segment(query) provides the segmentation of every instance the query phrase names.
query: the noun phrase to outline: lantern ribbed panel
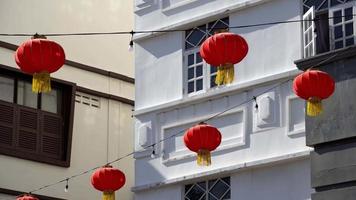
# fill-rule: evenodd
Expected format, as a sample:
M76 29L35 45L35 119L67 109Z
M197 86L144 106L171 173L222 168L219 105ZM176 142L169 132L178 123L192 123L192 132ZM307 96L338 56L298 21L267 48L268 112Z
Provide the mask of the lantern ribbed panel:
M53 41L45 39L33 39L26 41L19 46L15 53L15 60L17 64L23 72L31 74L37 73L44 72L52 73L56 71L61 67L62 67L65 61L65 54L63 48L58 44Z
M99 190L100 191L115 191L119 189L125 184L126 180L124 173L118 169L110 167L103 167L98 169L93 173L93 174L91 178L91 182L95 189Z
M39 200L39 199L31 195L23 195L25 196L17 197L16 200Z
M212 126L205 124L198 124L187 131L184 136L184 142L188 149L192 151L197 152L202 149L212 151L214 150L220 145L221 141L221 134L218 130L218 129Z
M333 94L335 87L335 83L333 79L330 75L325 72L324 72L317 70L307 70L307 71L299 75L294 79L293 84L293 90L297 96L306 100L307 100L312 97L316 97L322 100L327 98Z
M246 56L248 51L248 47L247 43L244 38L236 34L232 33L218 33L205 40L200 49L200 53L203 59L209 64L216 67L221 65L230 64L234 64L238 63Z

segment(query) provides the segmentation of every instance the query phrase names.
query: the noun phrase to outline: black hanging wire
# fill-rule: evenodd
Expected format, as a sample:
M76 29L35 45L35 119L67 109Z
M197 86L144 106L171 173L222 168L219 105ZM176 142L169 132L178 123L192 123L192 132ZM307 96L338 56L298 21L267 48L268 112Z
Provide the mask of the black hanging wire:
M143 34L148 33L152 34L157 33L162 33L177 32L186 31L186 29L171 29L167 30L148 30L124 31L102 32L89 32L67 33L48 33L42 34L40 35L51 36L83 36L102 35L118 35L131 34L129 35L138 34ZM335 18L352 17L356 16L356 14L352 14L354 15L346 15L330 17L326 18L314 19L302 19L294 20L278 21L262 23L250 24L246 25L232 26L226 28L230 29L235 29L246 28L264 26L281 24L296 23L311 21L317 21L334 19ZM35 35L33 33L29 34L25 33L0 33L0 36L31 36ZM211 28L214 29L221 29L219 28Z

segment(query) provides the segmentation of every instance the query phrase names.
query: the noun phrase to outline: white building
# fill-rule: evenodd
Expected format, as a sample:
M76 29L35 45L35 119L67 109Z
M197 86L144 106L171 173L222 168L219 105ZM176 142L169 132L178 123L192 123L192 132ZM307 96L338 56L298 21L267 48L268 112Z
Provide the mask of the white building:
M324 51L320 46L320 34L315 38L313 30L315 26L314 22L306 23L303 32L301 23L288 23L242 28L231 28L230 31L241 35L246 39L249 45L249 53L243 61L235 66L235 81L230 85L218 87L214 86L215 71L199 57L199 46L209 34L212 27L222 28L281 21L298 20L315 14L320 17L335 16L335 9L345 8L346 1L272 0L145 0L135 0L135 30L187 30L152 34L138 34L135 38L136 99L135 108L135 144L136 152L134 193L136 200L161 200L232 199L256 200L260 199L279 200L305 200L311 197L309 148L305 146L304 102L294 95L291 88L292 80L298 72L293 61L336 48L336 39ZM222 144L213 154L211 167L197 167L194 154L185 147L182 138L184 132L170 139L165 139L194 124L226 109L252 99L256 95L258 107L256 111L254 101L243 104L208 122L219 128L223 136ZM343 45L348 46L347 38L344 34ZM160 144L144 148L158 142ZM315 10L308 11L314 5Z

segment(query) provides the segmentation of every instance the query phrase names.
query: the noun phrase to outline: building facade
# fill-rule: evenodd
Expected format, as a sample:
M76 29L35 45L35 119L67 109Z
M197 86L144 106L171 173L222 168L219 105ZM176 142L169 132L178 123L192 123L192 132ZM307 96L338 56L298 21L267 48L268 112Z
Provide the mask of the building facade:
M304 101L294 95L291 88L293 78L300 72L296 67L294 61L353 45L351 39L354 34L350 29L349 19L333 25L337 30L341 27L345 34L341 37L328 37L336 31L329 32L329 18L341 14L333 12L350 13L348 6L353 5L354 1L328 0L320 1L298 0L209 0L205 1L189 0L146 1L135 0L135 30L182 30L162 33L140 34L135 35L135 69L136 73L135 132L135 185L132 189L135 193L136 200L167 199L175 200L218 199L249 200L264 199L283 200L288 199L303 200L311 198L313 191L310 180L310 149L305 142L305 122ZM249 44L249 51L245 59L235 66L235 79L232 84L224 86L215 86L214 81L217 71L202 60L199 53L199 48L203 41L218 29L225 29L230 26L229 31L243 36ZM185 130L195 124L234 106L238 106L207 122L222 131L222 143L212 155L212 165L208 167L197 167L195 159L195 155L185 147L182 138ZM290 23L267 24L262 26L238 27L242 26L285 21L295 21ZM322 18L313 22L313 18Z
M134 81L133 54L127 51L130 35L106 35L104 36L82 36L48 37L58 43L64 48L67 60L62 68L51 75L53 90L48 94L36 95L32 93L30 83L31 77L20 72L14 60L14 53L18 45L31 37L8 37L0 36L0 164L0 200L14 199L16 195L37 189L45 185L50 184L124 156L133 151L133 141L134 135L132 113L134 102ZM64 1L52 2L40 0L30 1L5 1L0 2L0 19L1 33L67 33L90 32L105 32L123 30L131 30L133 25L133 5L128 1L101 1L97 0L83 1ZM68 192L64 192L65 182L34 192L42 199L66 199L70 200L87 199L99 199L102 193L91 186L90 180L91 172L69 180ZM133 194L130 190L133 185L134 177L134 161L131 156L112 165L124 171L127 180L126 184L117 194L117 198L124 199L133 199Z

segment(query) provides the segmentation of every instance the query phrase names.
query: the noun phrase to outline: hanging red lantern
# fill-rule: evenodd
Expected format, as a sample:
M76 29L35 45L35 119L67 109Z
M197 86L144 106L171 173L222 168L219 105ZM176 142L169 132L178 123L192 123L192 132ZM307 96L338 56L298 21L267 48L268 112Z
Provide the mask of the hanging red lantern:
M217 33L205 40L200 49L200 54L205 61L206 62L211 65L218 68L217 75L214 82L218 85L231 83L234 78L234 64L238 63L247 55L248 49L248 45L244 38L236 34L232 33Z
M211 164L211 156L210 152L214 150L220 145L221 141L221 134L218 129L210 125L203 123L198 124L193 127L192 127L185 133L184 138L184 142L188 149L192 151L197 153L197 164L199 165L203 165L207 166Z
M332 77L328 73L317 70L307 70L307 71L299 75L294 79L293 84L293 90L296 95L303 99L307 100L307 116L315 116L319 115L322 111L322 105L321 101L327 98L333 94L335 87L335 83Z
M102 200L115 200L115 191L119 189L125 185L126 179L124 173L118 169L114 168L111 167L113 166L105 166L98 169L92 174L91 178L91 182L95 189L96 189L103 192L103 195Z
M42 36L36 34L33 38L21 44L18 48L15 53L15 60L17 64L23 72L33 75L32 86L32 91L37 93L44 92L48 92L51 90L50 79L50 74L56 71L64 65L65 59L65 54L63 49L60 45L53 41L49 40Z
M26 194L24 195L23 195L19 197L16 198L16 200L39 200L39 199L31 195L27 194Z

